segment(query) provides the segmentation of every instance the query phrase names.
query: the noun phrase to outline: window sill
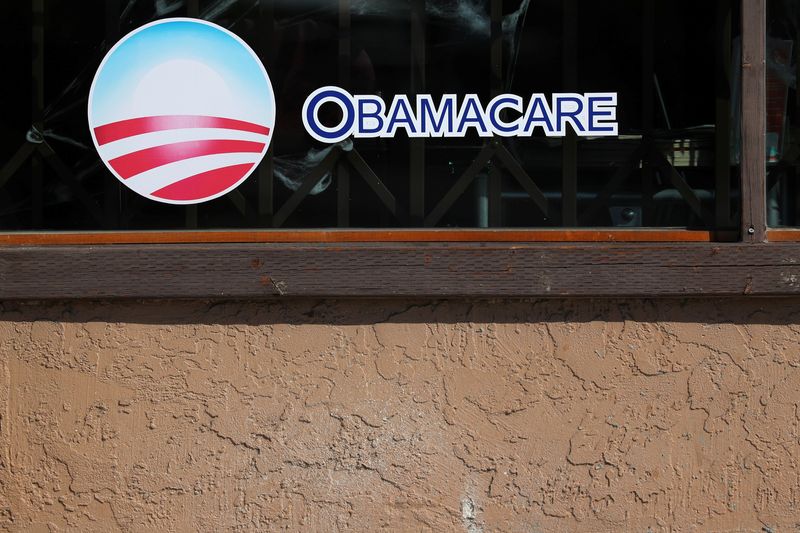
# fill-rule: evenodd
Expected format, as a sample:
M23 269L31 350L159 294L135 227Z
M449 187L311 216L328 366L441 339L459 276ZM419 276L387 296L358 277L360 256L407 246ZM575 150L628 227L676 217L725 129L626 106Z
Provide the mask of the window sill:
M457 242L486 242L490 243L509 242L734 242L738 236L736 231L716 231L650 228L621 229L611 228L607 229L411 229L385 230L278 230L238 231L232 230L188 231L72 232L44 233L34 232L0 233L0 245L90 245L115 244L270 243L338 243Z
M800 243L749 244L745 243L610 243L588 242L558 243L444 242L337 243L179 244L55 245L0 246L0 299L35 299L180 298L223 299L293 297L617 297L778 296L800 295Z

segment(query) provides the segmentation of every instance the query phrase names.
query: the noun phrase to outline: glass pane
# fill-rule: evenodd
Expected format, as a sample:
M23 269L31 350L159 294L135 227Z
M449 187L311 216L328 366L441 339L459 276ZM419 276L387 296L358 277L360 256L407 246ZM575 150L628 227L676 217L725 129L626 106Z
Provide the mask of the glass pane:
M7 63L3 97L7 105L0 122L0 231L293 228L674 227L697 229L738 228L739 140L739 9L737 0L608 0L601 2L586 0L132 0L104 1L35 0L6 3L0 34ZM99 158L87 122L87 102L94 75L113 42L146 23L170 17L199 17L231 30L254 50L270 75L276 106L269 152L243 184L219 198L193 206L164 204L139 195L120 182ZM476 95L484 109L498 95L518 95L526 110L537 93L555 107L554 93L616 93L617 136L576 135L570 125L565 136L547 136L539 126L529 135L486 137L471 127L463 137L410 138L403 128L392 137L348 138L332 145L313 139L303 123L303 107L309 94L324 86L342 87L352 94L379 96L389 105L397 95L407 95L413 105L417 95L431 95L433 103L450 93L461 106L468 94ZM331 127L343 118L336 105L326 104L319 108L320 122ZM200 95L212 81L198 78L194 83ZM508 110L499 116L511 122L517 112ZM794 76L786 91L790 101L794 96ZM776 160L791 152L788 139Z
M800 227L800 189L797 182L800 159L800 101L797 90L797 50L800 15L800 0L767 0L766 125L767 191L767 209L768 225L774 227Z

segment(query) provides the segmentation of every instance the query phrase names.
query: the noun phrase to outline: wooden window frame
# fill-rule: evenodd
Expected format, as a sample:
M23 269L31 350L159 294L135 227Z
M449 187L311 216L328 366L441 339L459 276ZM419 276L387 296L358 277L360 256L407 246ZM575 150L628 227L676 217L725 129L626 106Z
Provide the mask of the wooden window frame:
M224 231L56 233L0 233L0 300L83 298L261 298L294 296L305 297L430 297L679 296L800 295L800 230L768 230L766 222L765 92L766 0L742 0L742 86L741 233L657 229L609 230L424 230Z

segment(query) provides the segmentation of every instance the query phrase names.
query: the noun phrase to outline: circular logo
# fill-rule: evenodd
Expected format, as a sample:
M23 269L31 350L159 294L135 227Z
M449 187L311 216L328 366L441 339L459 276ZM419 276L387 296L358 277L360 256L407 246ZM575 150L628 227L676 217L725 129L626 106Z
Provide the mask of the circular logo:
M152 200L173 204L193 204L212 200L238 187L255 169L267 151L275 121L274 93L267 72L253 50L237 36L220 26L196 19L174 18L151 23L129 33L108 52L97 71L89 95L88 116L91 133L99 155L111 172L130 189Z

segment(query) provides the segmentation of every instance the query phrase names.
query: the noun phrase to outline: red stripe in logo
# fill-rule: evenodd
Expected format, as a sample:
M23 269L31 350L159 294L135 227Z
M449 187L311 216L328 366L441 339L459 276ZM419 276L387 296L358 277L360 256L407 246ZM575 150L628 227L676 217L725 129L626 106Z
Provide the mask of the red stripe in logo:
M218 117L186 115L176 115L172 116L156 116L135 118L112 123L94 128L95 137L99 146L133 136L159 131L178 129L201 128L216 128L243 131L265 135L269 135L270 128L253 123L240 120Z
M152 193L154 197L175 201L181 201L192 200L198 197L211 196L233 185L241 179L253 168L254 164L240 164L217 169L198 174L173 183Z
M265 147L264 143L236 140L200 140L175 143L149 148L121 156L107 162L124 180L146 171L171 163L192 158L209 155L233 153L261 153Z

